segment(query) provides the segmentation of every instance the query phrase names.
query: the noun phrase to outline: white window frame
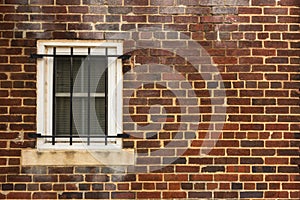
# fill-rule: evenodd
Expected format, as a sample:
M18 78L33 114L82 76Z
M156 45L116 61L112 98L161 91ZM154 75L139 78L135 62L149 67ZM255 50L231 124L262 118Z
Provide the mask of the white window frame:
M36 119L37 123L37 132L43 135L52 136L52 131L53 93L53 57L44 57L37 60L37 115ZM114 136L123 133L122 126L122 109L122 98L123 81L122 74L122 61L116 57L108 57L108 134L110 136ZM37 42L37 54L54 54L50 51L54 47L59 48L68 47L78 48L82 47L91 49L92 53L94 48L97 55L101 55L97 49L106 48L116 49L114 52L107 52L111 55L123 55L123 45L122 41L76 40L41 40ZM122 140L119 138L109 138L106 146L104 142L100 143L93 143L94 138L90 138L91 142L88 146L84 137L81 142L77 142L70 145L67 138L65 143L58 143L52 144L49 138L37 138L37 149L40 150L53 150L51 149L64 150L82 149L84 150L88 149L95 150L121 149L122 145Z

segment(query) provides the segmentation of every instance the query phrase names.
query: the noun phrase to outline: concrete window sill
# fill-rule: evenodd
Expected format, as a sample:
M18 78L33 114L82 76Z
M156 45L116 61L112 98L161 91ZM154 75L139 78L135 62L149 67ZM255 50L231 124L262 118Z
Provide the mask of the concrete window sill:
M60 166L83 165L111 165L109 166L118 165L134 165L135 161L134 150L126 150L120 149L122 150L100 150L96 151L96 150L91 151L83 150L71 151L63 150L57 151L45 150L41 151L35 150L22 150L21 163L24 166L33 166L38 165L43 166L56 166L54 165Z

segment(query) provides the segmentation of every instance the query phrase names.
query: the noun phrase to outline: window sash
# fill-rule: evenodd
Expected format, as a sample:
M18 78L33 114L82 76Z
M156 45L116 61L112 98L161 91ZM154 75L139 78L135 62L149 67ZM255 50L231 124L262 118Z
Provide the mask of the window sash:
M72 137L75 131L75 136L87 136L87 144L89 145L91 141L90 135L97 135L97 134L93 127L94 123L98 124L98 122L95 122L95 116L91 119L91 115L90 111L91 107L91 98L96 99L103 97L105 101L104 110L104 122L100 123L101 125L102 131L99 130L99 134L108 135L108 82L108 66L107 57L105 58L101 56L102 61L104 61L105 74L104 92L91 92L91 72L92 64L89 58L87 58L88 65L83 67L81 65L77 72L79 74L82 67L84 71L87 67L87 75L79 78L84 79L81 84L89 92L74 92L74 90L82 90L82 88L74 88L74 81L73 77L74 73L74 60L72 56L74 53L72 46L70 49L71 58L69 55L66 61L68 62L68 58L70 58L70 65L69 74L66 79L69 79L69 92L56 92L58 85L56 83L58 79L57 74L58 63L55 57L53 59L53 78L54 82L53 88L55 88L53 92L53 117L52 121L53 125L52 140L52 144L54 145L57 138L54 136L61 135L59 128L64 130L63 132L67 133L64 128L65 127L58 123L64 123L60 120L57 120L58 116L57 116L56 112L59 112L57 103L59 98L68 97L70 98L65 100L70 103L69 108L69 115L65 115L64 118L68 119L69 123L69 134L63 134L69 137L69 142L71 146L74 139L76 141L80 140ZM78 127L74 127L74 109L73 105L74 101L79 98L86 99L87 103L86 108L88 112L86 116L81 116L81 122L83 122L80 129L78 131ZM54 46L53 51L54 55L56 55L56 49ZM97 118L99 121L99 116L96 110ZM88 54L90 54L90 48L88 48ZM62 50L67 52L67 49L59 49ZM87 132L83 130L87 127ZM96 142L93 138L91 142ZM108 51L106 47L106 56ZM63 81L65 81L65 77L63 77ZM61 138L60 141L64 141Z

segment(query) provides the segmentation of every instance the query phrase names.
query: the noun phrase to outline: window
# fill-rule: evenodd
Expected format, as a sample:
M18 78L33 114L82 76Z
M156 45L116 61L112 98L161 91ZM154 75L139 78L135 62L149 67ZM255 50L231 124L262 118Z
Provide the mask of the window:
M122 134L122 64L120 59L118 59L118 55L122 55L122 43L114 41L66 41L55 40L51 41L38 41L38 66L37 73L38 77L37 84L37 132L44 136L38 139L38 149L110 149L121 148L121 140L117 138L117 134Z

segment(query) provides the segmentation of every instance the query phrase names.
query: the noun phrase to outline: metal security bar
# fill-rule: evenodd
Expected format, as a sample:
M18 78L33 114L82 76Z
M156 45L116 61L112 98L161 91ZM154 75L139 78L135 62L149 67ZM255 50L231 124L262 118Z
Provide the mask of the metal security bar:
M73 109L72 111L73 105L73 100L72 102L73 96L73 83L74 85L73 76L73 48L71 47L70 67L70 122L69 126L70 134L70 145L72 145L73 141L72 142L73 137L72 139L73 133ZM55 73L54 76L56 76ZM55 92L54 95L56 95Z
M107 138L105 139L112 138L129 138L130 136L129 134L123 133L122 134L118 134L115 136L110 136L106 135L102 136L92 136L94 135L89 136L85 136L73 135L73 138L89 138L87 137L94 138ZM52 138L52 136L48 135L43 135L39 133L29 133L28 136L30 138ZM65 135L67 136L61 135L57 135L56 138L68 138L71 136Z
M52 145L55 145L56 125L55 121L56 121L55 115L56 111L55 113L56 103L56 99L55 95L54 96L53 94L52 101L53 105L52 110L52 120L53 124L52 126L54 131L52 133ZM53 70L53 74L56 74L56 67L57 63L56 54L56 49L54 46L53 51L54 59L53 64L54 62ZM53 89L53 93L55 94L56 92L56 79L54 75L53 81L53 85L54 85Z
M37 59L39 59L45 57L88 57L86 56L95 57L115 57L119 59L126 60L130 59L131 55L64 55L48 54L32 54L31 53L30 58Z
M37 59L47 57L53 57L53 111L52 115L53 127L53 131L52 135L43 135L39 133L35 133L29 134L29 137L34 138L51 138L52 140L51 142L54 146L56 142L56 138L69 138L69 144L72 145L73 143L73 138L87 138L87 145L90 145L91 141L90 138L103 138L106 146L108 142L108 138L127 138L130 136L126 134L118 134L114 136L108 135L108 74L106 67L104 78L105 76L105 94L104 98L105 102L105 120L104 135L91 135L90 118L90 101L91 93L90 89L91 85L90 80L91 73L91 69L90 57L101 57L105 58L112 57L116 57L117 59L128 60L132 55L108 55L108 48L105 49L105 55L91 55L91 50L92 49L88 48L88 55L74 55L73 47L70 47L70 55L57 55L57 49L53 46L53 54L31 54L31 58ZM88 122L87 129L87 135L79 135L73 134L73 112L72 108L73 104L72 102L73 96L73 89L74 82L73 78L74 66L74 58L78 57L82 58L86 56L88 64L88 78L87 82L88 86L88 95L87 124ZM69 118L70 116L69 131L69 135L60 135L56 134L57 130L56 123L57 123L56 114L56 90L57 92L56 76L58 64L58 58L70 58L69 74L70 78L70 84L69 88L70 92L69 101L70 105ZM108 64L107 59L105 59L105 66L109 65Z

